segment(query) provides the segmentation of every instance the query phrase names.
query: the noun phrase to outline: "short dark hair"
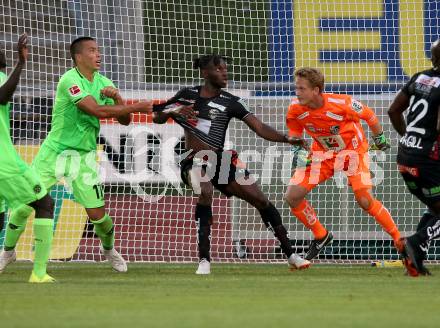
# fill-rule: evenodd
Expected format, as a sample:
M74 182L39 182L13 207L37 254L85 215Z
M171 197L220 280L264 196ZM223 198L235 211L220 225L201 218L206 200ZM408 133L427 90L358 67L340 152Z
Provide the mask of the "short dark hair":
M440 39L437 39L431 46L431 59L433 66L434 69L439 70L440 70Z
M193 58L193 68L196 69L200 69L200 70L205 68L211 63L212 63L216 66L220 64L221 62L222 61L227 62L228 58L224 56L216 54L206 54L208 55L203 55L197 58Z
M70 54L73 61L75 62L75 55L81 52L81 43L85 41L96 41L94 38L86 36L85 36L75 39L70 45Z

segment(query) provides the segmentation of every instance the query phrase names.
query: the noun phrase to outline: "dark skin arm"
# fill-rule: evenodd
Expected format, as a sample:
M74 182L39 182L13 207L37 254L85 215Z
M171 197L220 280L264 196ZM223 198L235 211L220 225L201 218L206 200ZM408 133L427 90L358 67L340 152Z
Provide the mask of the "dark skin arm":
M288 143L294 145L302 146L307 148L307 144L303 139L296 137L290 137L286 135L279 132L270 126L262 122L253 114L248 114L243 121L259 136L266 140L276 142L284 143Z
M166 123L169 118L175 118L180 117L186 119L186 120L197 119L197 114L199 113L193 110L193 106L184 106L179 109L171 112L154 112L153 115L153 122L157 124L161 124Z
M87 96L77 103L77 107L84 112L92 116L96 117L100 119L111 118L125 118L131 113L138 112L151 113L152 109L152 102L139 102L134 104L128 105L99 105L96 101L92 96Z
M18 44L18 55L19 59L13 71L6 82L0 87L0 104L3 105L7 104L11 100L13 93L14 93L19 82L21 72L24 66L28 56L27 41L27 34L22 34L19 39Z
M406 124L404 119L403 112L408 108L409 104L409 97L404 93L400 91L395 98L388 110L388 114L390 118L392 124L394 128L400 136L404 135L406 131ZM437 129L439 132L439 122L437 122Z

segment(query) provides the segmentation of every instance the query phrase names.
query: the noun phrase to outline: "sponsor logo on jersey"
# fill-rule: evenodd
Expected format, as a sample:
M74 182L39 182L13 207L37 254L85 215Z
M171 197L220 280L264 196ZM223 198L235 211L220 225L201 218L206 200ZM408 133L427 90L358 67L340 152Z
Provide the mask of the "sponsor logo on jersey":
M326 116L336 120L341 121L343 120L343 116L339 115L336 114L328 111L326 112Z
M352 145L354 149L357 149L359 145L358 141L355 135L352 139Z
M207 105L207 106L218 109L218 110L223 111L227 108L226 107L222 105L216 103L212 101L210 101Z
M301 120L309 116L310 114L309 112L305 112L300 115L296 117L298 118L296 119Z
M416 136L409 135L405 135L399 140L400 144L408 148L419 149L423 149L422 143L422 139Z
M231 99L231 98L223 94L220 94L220 98L222 98Z
M321 144L324 149L329 150L339 151L345 149L346 146L344 141L340 135L337 135L333 136L323 136L317 137L317 141Z
M209 116L211 120L214 120L220 112L219 110L215 108L211 108L209 111Z
M81 93L81 89L76 85L74 85L68 89L70 94L73 96L75 96Z
M352 99L351 104L352 108L355 112L360 113L363 109L363 108L362 104L358 101L354 99Z
M440 83L440 78L438 77L431 77L424 74L420 74L417 78L415 82L418 83L429 86L434 87L439 87Z
M313 124L311 123L306 123L305 126L306 129L314 133L316 132L316 130Z
M331 125L330 130L331 133L337 135L335 134L339 134L340 130L340 127L337 125L333 126L332 127Z

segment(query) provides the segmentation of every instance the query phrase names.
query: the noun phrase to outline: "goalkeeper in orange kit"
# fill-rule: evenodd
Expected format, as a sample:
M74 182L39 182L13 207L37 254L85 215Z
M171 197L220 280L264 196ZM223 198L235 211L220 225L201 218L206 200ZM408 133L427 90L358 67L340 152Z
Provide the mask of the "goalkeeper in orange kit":
M302 165L298 165L287 189L285 197L291 208L292 213L314 234L314 239L311 243L305 258L310 260L318 256L322 249L332 241L333 237L332 233L323 227L317 217L313 208L305 197L314 187L332 177L334 173L340 171L344 172L353 191L357 202L363 209L371 215L394 240L395 245L399 243L400 233L389 212L371 193L372 185L371 176L369 168L368 145L360 120L365 120L373 133L373 138L376 148L384 151L390 147L389 141L385 137L377 117L371 109L347 95L342 95L323 93L324 85L324 75L316 69L310 68L301 68L295 72L295 78L296 96L289 107L286 120L290 135L296 137L301 137L304 131L314 139L309 155L304 157L304 149L296 149L297 157L302 157Z

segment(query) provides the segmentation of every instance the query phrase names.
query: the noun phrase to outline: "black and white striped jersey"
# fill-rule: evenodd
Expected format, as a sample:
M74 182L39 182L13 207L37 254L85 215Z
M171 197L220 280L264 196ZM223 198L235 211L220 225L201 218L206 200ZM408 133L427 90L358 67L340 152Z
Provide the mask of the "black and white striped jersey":
M401 91L407 95L410 99L410 103L407 110L406 123L406 133L399 141L399 147L397 159L400 164L409 165L413 165L430 161L439 161L440 157L440 151L439 138L436 127L437 121L438 111L440 104L440 72L433 69L428 70L416 73L402 89Z
M197 86L190 88L185 88L181 90L173 97L166 102L152 107L154 112L160 111L177 106L194 104L194 111L198 111L197 119L191 120L185 120L177 117L175 121L187 131L191 133L207 144L218 149L223 149L227 130L229 122L233 117L243 120L250 112L246 103L240 98L222 90L218 96L210 98L202 98L200 95L201 86Z

